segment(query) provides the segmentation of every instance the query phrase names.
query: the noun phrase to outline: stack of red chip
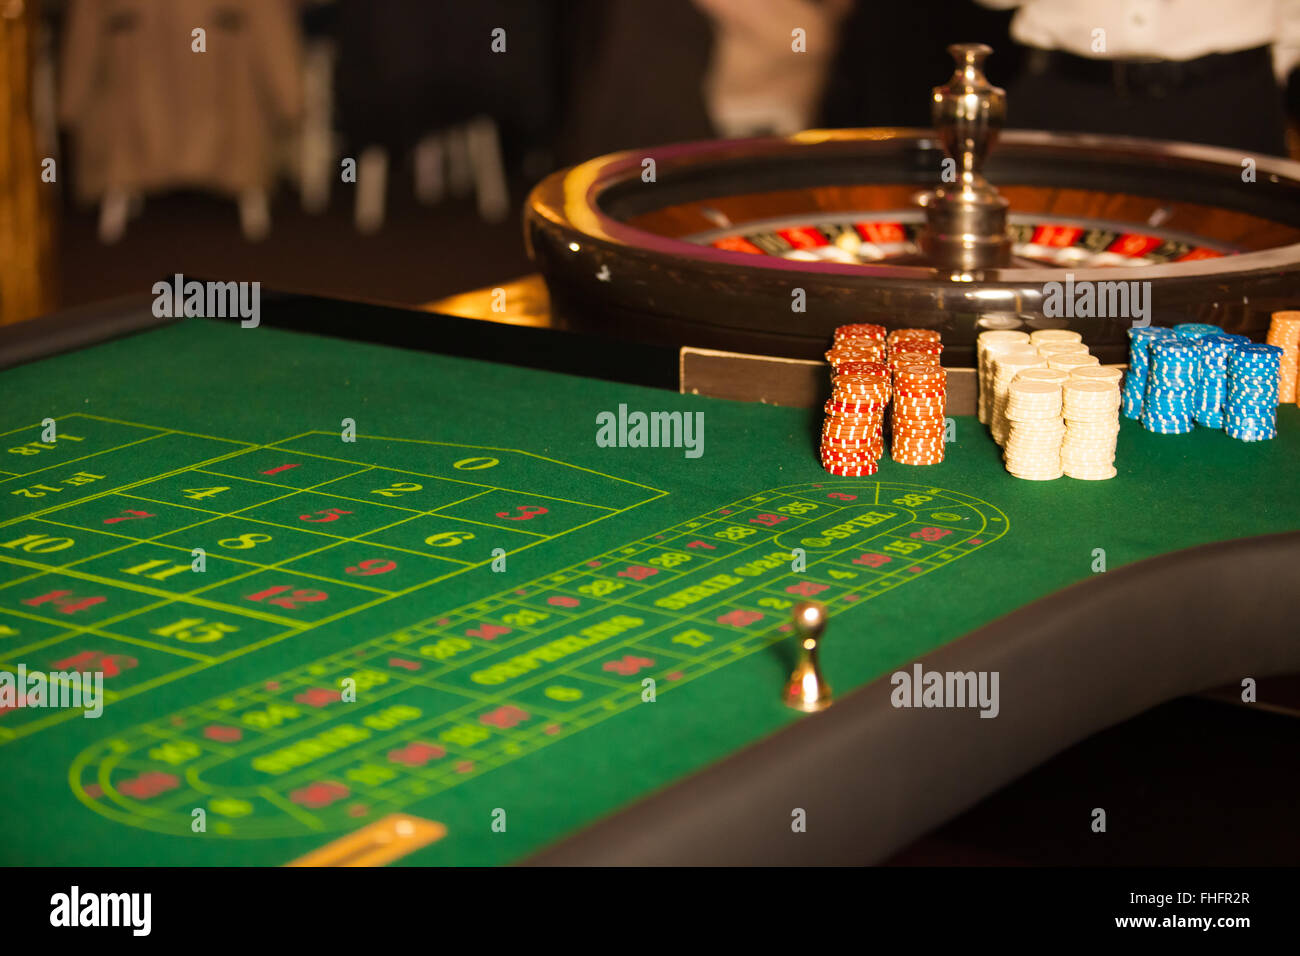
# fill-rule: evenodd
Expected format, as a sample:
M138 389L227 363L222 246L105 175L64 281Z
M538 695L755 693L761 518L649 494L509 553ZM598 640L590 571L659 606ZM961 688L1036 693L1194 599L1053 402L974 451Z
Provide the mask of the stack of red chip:
M890 331L887 338L887 348L892 349L898 342L919 342L939 344L941 340L940 332L930 329L902 328Z
M901 365L928 365L939 366L943 347L941 342L910 339L900 339L888 345L888 363L891 371L896 371ZM905 331L926 332L930 330L897 330Z
M890 377L888 368L884 363L860 359L840 360L835 366L832 395L825 407L826 416L821 437L820 455L823 467L832 475L858 477L875 474L883 451L883 423L885 410L890 396ZM880 337L883 344L883 328Z
M894 366L893 386L894 402L891 424L891 457L895 462L914 465L938 464L944 460L946 373L937 363L937 352L933 364L908 364L902 361Z
M884 362L886 357L885 330L882 326L871 324L851 324L839 327L835 330L833 349L825 354L827 361L831 364L833 373L838 375L840 365L846 362L868 362L877 363Z

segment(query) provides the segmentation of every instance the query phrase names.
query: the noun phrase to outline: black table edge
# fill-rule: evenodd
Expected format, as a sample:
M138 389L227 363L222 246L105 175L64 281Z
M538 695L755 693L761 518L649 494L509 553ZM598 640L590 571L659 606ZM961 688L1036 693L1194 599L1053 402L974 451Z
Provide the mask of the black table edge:
M629 343L584 332L501 323L394 306L262 289L260 326L329 337L480 360L677 391L679 355L677 347ZM0 328L0 370L183 320L153 316L153 296L133 296L65 310ZM238 317L209 320L239 323Z
M67 309L21 322L0 326L0 370L97 344L161 326L177 320L155 316L152 311L153 296L138 295L112 299Z

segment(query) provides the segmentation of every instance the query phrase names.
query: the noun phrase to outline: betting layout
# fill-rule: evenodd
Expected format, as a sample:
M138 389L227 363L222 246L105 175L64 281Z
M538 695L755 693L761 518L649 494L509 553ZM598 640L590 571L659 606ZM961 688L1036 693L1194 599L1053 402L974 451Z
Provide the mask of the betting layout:
M345 443L338 433L311 432L263 445L78 414L57 420L53 442L42 441L43 425L5 432L0 477L0 669L102 672L107 704L349 617L390 605L436 584L660 497L659 490L521 451L363 436ZM0 713L0 745L75 716L77 711L14 707Z
M195 807L210 813L207 833L235 837L274 837L355 828L466 781L640 704L650 677L661 694L779 640L789 629L790 610L801 599L814 598L833 614L892 590L977 550L1007 533L1007 519L998 509L973 497L929 486L850 479L772 489L656 531L467 606L452 607L359 644L100 741L79 754L69 773L77 798L111 819L164 833L189 834ZM430 601L455 593L451 581L431 594ZM350 686L357 690L354 702L341 690Z

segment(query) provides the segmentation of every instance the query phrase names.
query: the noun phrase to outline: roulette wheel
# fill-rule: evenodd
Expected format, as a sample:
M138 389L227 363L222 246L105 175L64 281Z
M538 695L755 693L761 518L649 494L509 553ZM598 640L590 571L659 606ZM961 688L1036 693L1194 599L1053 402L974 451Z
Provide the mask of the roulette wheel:
M835 326L858 321L939 329L954 361L969 365L974 337L982 328L1067 327L1079 329L1105 361L1121 361L1130 324L1200 321L1261 338L1271 311L1300 289L1300 163L1196 145L1101 136L999 130L1006 98L980 71L989 48L969 43L951 48L958 67L951 81L934 92L937 131L893 128L808 131L784 137L690 143L607 155L550 175L531 194L525 214L526 242L546 281L555 324L653 340L807 358L818 357ZM1095 283L1141 283L1142 308L1053 309L1054 282L1067 290Z

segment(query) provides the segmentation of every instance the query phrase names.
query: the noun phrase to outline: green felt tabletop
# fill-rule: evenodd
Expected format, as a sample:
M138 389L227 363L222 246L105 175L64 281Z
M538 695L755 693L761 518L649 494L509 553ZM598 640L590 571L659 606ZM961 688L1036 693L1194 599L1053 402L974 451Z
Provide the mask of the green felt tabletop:
M780 703L792 656L784 625L796 600L823 600L832 615L821 658L826 676L842 695L1020 606L1109 568L1206 542L1300 528L1294 467L1300 459L1300 413L1283 406L1277 440L1246 445L1213 431L1161 437L1124 422L1114 480L1030 482L1011 478L982 425L960 416L943 465L913 468L886 461L872 479L831 478L816 462L817 413L704 398L270 330L192 320L4 372L0 497L0 672L100 671L107 702L97 719L72 708L15 707L0 713L0 864L286 864L398 813L439 825L396 865L509 863L802 717ZM637 412L680 412L704 428L698 458L683 447L606 447L598 423Z

